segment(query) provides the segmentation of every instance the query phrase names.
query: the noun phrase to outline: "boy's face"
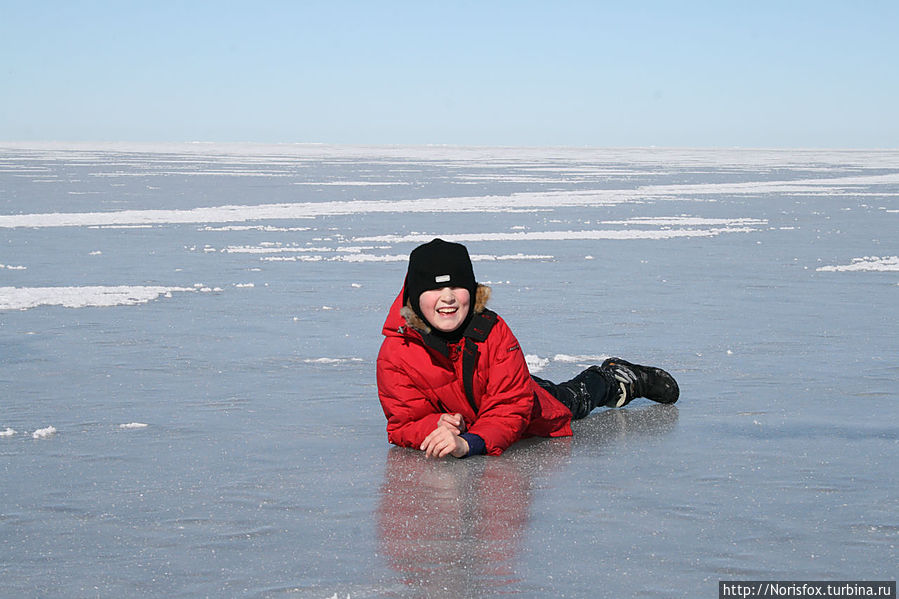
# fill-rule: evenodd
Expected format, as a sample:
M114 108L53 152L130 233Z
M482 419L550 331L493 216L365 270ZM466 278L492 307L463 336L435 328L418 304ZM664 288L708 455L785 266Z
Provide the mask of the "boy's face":
M467 318L470 306L470 294L467 289L459 287L445 287L423 292L419 298L419 306L422 313L430 324L439 331L447 333L456 330Z

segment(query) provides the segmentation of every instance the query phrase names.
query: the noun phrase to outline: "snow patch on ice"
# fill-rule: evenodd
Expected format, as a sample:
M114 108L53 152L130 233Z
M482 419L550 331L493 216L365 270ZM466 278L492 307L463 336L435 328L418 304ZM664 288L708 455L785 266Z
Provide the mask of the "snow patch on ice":
M576 364L585 366L601 364L609 355L579 355L557 354L551 358L544 358L537 355L527 354L525 359L529 369L532 373L541 371L554 362L566 364Z
M180 209L127 210L110 212L48 213L0 215L0 228L41 227L101 226L220 223L266 220L301 219L359 214L420 213L499 213L522 212L563 207L590 207L615 205L627 202L642 202L675 198L683 194L685 188L688 193L720 193L714 186L681 186L674 185L631 189L611 189L563 191L520 192L507 195L397 200L362 200L250 205L229 205ZM750 186L745 192L759 193L757 189Z
M594 191L514 193L510 195L399 200L343 201L250 205L230 205L181 209L128 210L111 212L48 213L10 215L0 215L0 228L33 227L50 227L216 223L313 218L317 217L383 213L516 212L564 206L585 206L608 205L631 200L642 201L642 197L634 190L598 190Z
M530 372L533 373L542 371L549 363L551 361L547 358L542 358L536 355L529 354L525 356L526 363Z
M720 218L709 218L682 216L674 217L639 217L623 220L606 220L599 223L608 225L612 224L621 225L636 225L693 227L700 226L722 226L727 227L750 226L759 226L767 224L767 221L763 219L745 218L734 218L730 219Z
M52 426L48 426L48 427L36 430L33 432L32 437L35 439L46 439L56 434L58 430Z
M323 364L330 365L347 363L354 362L363 362L362 358L355 357L347 358L340 358L323 357L319 358L314 358L304 359L303 362L309 364Z
M265 225L231 225L218 227L207 226L199 228L198 231L215 232L226 232L249 231L278 232L303 232L311 230L309 227L280 227Z
M838 177L789 181L758 181L724 183L649 185L632 189L597 189L593 190L522 192L505 195L397 200L363 200L251 205L229 205L180 209L161 209L74 213L51 213L0 215L0 228L30 227L109 226L240 222L256 220L275 220L376 213L516 212L569 207L613 205L629 202L640 202L690 198L696 196L734 194L818 194L842 196L858 192L858 186L899 184L899 173L882 175ZM144 177L147 172L135 173Z
M828 272L873 271L881 271L888 272L899 271L899 257L895 256L884 257L870 256L869 257L853 258L851 263L847 265L833 265L820 267L816 269L817 271Z
M462 243L499 241L508 242L598 240L661 240L686 237L713 237L723 233L743 233L757 231L755 227L743 226L727 226L710 228L660 229L592 230L542 231L479 233L445 234L440 236L445 240ZM395 243L423 243L431 240L435 236L431 234L418 234L400 235L391 234L357 238L356 241Z
M175 287L149 286L74 286L72 287L0 287L0 310L25 310L43 305L58 305L69 308L100 307L108 307L122 305L135 305L149 302L161 296L169 298L175 292L205 291L206 289Z
M105 229L121 229L125 230L138 229L152 229L155 225L145 224L135 224L131 225L127 224L111 224L107 225L91 225L87 228L100 230Z
M553 260L554 256L550 255L528 254L519 253L515 254L498 255L480 254L474 254L470 256L471 260L475 262L482 261L506 261L529 260Z
M319 254L282 256L284 255L262 256L258 259L267 262L335 262L358 263L383 262L408 262L408 254L392 254L380 255L364 253L355 253L346 255L326 256ZM492 261L543 260L550 260L555 258L551 255L534 255L518 253L505 255L490 255L482 254L469 256L473 262L485 261ZM251 253L266 253L261 251ZM276 249L275 253L280 253Z
M611 356L605 355L579 355L557 354L553 357L553 361L565 363L588 364L601 364L606 359Z
M308 181L306 182L294 182L293 185L320 186L358 186L362 187L367 186L398 186L411 185L411 182L403 181Z
M220 251L224 253L265 254L272 253L311 253L319 251L327 251L327 248L288 246L281 246L274 243L268 242L255 246L249 246L245 245L239 246L227 246Z

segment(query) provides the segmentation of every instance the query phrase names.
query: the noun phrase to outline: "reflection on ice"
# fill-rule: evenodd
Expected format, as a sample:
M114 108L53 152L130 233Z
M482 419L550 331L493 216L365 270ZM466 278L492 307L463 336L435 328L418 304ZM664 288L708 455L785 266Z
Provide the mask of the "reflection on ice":
M499 458L476 457L463 460L433 460L425 458L421 452L394 447L389 449L378 505L378 532L380 552L401 578L407 590L400 596L457 597L497 596L522 591L526 569L540 570L539 565L528 562L521 552L533 515L536 491L549 477L578 478L568 465L573 447L589 445L597 450L612 449L624 439L652 438L668 433L677 425L678 411L675 405L652 405L647 407L599 411L575 423L575 437L552 439L533 438L519 442ZM565 503L552 502L549 506L540 505L539 509L566 510ZM563 555L574 550L572 546L560 546L555 549Z
M515 569L516 554L528 521L531 501L531 482L525 470L511 460L474 460L470 463L428 460L420 453L397 448L388 452L384 483L381 487L378 512L378 529L380 552L408 587L413 596L491 596L518 581Z

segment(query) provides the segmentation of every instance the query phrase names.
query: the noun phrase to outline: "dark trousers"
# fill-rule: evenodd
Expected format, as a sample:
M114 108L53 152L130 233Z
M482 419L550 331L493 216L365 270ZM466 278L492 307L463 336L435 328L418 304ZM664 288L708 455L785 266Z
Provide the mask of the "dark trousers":
M594 408L606 405L610 397L610 392L616 384L613 377L603 371L594 365L568 381L556 384L531 374L533 380L557 399L572 412L572 418L576 420L586 417Z

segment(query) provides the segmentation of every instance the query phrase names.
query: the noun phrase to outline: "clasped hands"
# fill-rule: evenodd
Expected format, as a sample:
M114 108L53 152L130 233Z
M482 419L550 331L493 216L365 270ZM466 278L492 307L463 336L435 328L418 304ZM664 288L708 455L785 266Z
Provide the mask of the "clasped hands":
M466 440L460 436L467 429L462 415L458 413L451 414L445 413L440 415L437 426L424 440L420 448L430 458L442 458L449 455L459 458L466 456L469 450L469 446Z

